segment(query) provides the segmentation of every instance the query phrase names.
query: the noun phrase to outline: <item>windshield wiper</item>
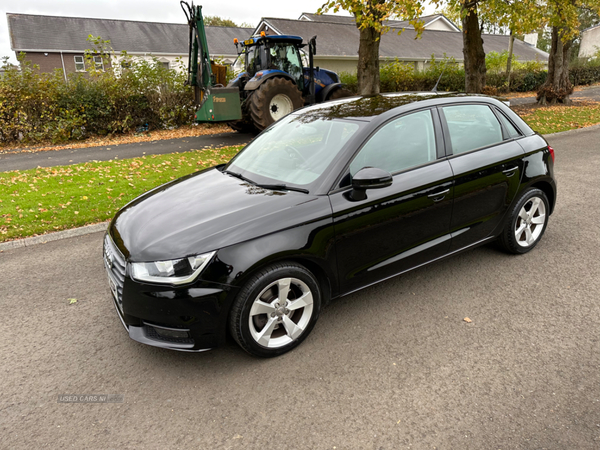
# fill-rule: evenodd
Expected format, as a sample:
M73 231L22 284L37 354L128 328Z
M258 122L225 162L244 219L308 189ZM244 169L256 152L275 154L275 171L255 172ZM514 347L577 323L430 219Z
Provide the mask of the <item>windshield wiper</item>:
M276 190L284 190L295 191L308 194L310 192L306 189L290 186L283 184L259 184L245 177L239 173L233 172L228 170L224 170L223 172L250 183L254 185L265 189Z
M233 176L242 180L250 183L254 185L256 185L257 184L253 181L245 177L239 173L233 172L228 170L224 170L223 172Z
M306 189L301 188L285 185L287 184L256 184L257 187L260 187L265 189L276 190L284 190L295 191L308 194L310 192Z

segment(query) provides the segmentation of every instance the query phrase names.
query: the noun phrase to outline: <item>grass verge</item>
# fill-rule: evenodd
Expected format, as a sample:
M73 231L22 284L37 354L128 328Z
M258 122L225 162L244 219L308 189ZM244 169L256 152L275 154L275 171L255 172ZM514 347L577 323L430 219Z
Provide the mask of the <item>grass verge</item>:
M205 168L229 161L242 147L229 147L220 149L209 149L166 155L151 155L133 159L96 162L66 166L0 173L0 242L105 221L109 219L125 204L142 193L158 185ZM588 102L578 102L571 106L539 107L535 105L518 106L514 108L533 129L543 134L553 133L600 123L600 103Z
M132 159L107 161L0 173L0 242L8 240L76 227L108 220L126 203L149 189L179 177L229 161L242 147L228 147L220 149L210 149L165 155L151 155Z
M519 114L534 130L542 134L548 134L580 128L593 125L600 123L600 103L594 102L584 102L576 101L573 105L567 106L562 105L558 106L540 107L536 105L513 106L513 110Z

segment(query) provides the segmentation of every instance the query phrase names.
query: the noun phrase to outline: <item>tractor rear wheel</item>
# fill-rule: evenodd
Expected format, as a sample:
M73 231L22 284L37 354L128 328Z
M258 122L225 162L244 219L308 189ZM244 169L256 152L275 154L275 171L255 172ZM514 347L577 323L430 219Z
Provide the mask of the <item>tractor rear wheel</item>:
M262 130L291 112L303 106L303 101L301 93L293 82L284 78L275 77L267 80L248 98L250 117L255 127Z

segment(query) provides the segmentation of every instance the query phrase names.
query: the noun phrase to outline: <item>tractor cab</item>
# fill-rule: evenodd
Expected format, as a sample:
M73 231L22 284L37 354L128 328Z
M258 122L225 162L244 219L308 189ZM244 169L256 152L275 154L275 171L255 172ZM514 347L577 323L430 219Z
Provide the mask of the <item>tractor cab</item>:
M253 37L243 42L243 50L235 64L234 68L243 72L250 78L254 78L258 72L273 71L278 71L288 74L296 84L299 90L304 91L304 70L301 56L299 49L305 46L302 42L302 38L297 36L280 36L265 35L257 37ZM241 67L241 62L245 64Z

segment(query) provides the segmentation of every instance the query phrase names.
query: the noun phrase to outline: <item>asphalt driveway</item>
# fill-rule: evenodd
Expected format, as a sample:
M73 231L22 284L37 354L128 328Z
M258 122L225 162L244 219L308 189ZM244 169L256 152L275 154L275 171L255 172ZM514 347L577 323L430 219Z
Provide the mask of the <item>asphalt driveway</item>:
M600 127L550 136L555 151L559 199L542 242L529 254L516 257L485 246L417 270L343 298L324 310L311 336L297 349L277 359L255 360L232 344L210 352L192 355L147 347L129 340L115 313L102 265L100 233L0 253L0 308L3 318L0 330L0 448L31 448L368 449L600 449L600 201ZM64 395L115 394L123 397L122 403L62 403L57 400Z

